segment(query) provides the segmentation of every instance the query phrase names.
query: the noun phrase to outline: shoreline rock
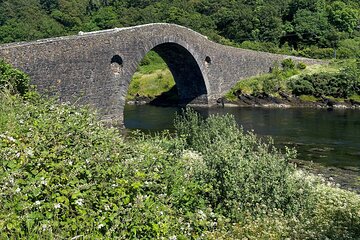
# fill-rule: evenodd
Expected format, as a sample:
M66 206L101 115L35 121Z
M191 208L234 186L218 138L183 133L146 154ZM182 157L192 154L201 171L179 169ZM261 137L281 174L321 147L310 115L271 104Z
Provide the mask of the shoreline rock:
M354 192L360 195L360 181L359 183L360 170L359 168L351 167L338 167L322 165L323 164L302 160L296 159L290 162L296 165L297 168L305 170L315 175L323 177L326 181L337 187Z
M224 99L224 105L227 106L232 105L230 106L249 107L253 107L276 108L322 108L331 110L334 109L360 109L360 102L352 100L346 100L343 102L338 102L332 99L323 97L317 101L303 101L298 97L294 96L290 96L284 93L279 93L281 98L271 96L265 93L260 94L257 96L250 95L242 93L236 93L238 99L234 101L228 101Z

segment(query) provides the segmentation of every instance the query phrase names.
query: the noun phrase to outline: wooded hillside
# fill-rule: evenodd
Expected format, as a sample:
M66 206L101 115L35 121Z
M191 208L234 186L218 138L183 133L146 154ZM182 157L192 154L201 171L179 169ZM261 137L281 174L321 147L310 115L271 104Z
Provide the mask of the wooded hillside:
M25 41L48 37L74 34L80 31L88 31L136 25L154 22L166 22L179 24L191 28L208 36L213 40L225 44L260 50L313 57L328 58L333 56L335 48L339 49L338 56L343 57L357 57L360 53L360 2L356 0L345 0L339 1L325 0L185 0L41 0L0 0L0 43L19 41Z

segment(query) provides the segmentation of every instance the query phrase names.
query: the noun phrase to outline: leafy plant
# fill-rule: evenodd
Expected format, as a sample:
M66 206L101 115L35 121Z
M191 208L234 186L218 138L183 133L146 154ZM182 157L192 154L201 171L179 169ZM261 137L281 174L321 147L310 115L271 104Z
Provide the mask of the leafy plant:
M300 70L302 70L306 69L306 64L302 62L300 62L295 66Z
M273 147L271 141L269 143L259 140L253 133L245 133L242 129L238 127L233 117L229 115L223 116L211 116L204 120L198 115L191 110L187 110L183 117L178 117L175 124L178 135L185 137L187 147L201 153L206 167L199 173L198 177L205 185L206 190L203 194L208 197L215 209L219 209L225 216L230 216L234 220L240 220L245 210L263 211L279 209L285 212L289 212L298 211L302 206L306 204L306 197L302 198L298 195L298 189L302 187L304 196L307 194L307 187L302 183L288 180L295 170L287 163L294 155L294 151L289 149L284 155Z
M24 73L23 72L12 67L11 65L0 59L0 88L4 89L8 89L12 94L18 93L22 95L24 95L29 89L30 78Z
M284 59L281 63L282 68L286 71L288 70L292 70L295 69L295 65L296 66L294 61L290 58L286 58L288 59Z
M360 94L360 71L357 67L356 62L345 63L347 64L338 72L323 72L317 73L310 75L309 74L301 76L298 78L291 80L288 85L294 94L298 96L303 95L314 95L315 97L328 96L339 98L347 98L352 95L356 94Z

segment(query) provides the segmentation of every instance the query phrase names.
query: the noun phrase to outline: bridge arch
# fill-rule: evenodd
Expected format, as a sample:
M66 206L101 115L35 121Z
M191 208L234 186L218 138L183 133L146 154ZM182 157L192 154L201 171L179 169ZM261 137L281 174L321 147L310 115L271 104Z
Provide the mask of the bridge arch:
M129 81L124 92L126 95L132 78L141 61L149 51L153 50L162 58L167 65L174 78L178 92L179 102L180 105L195 104L208 104L208 84L205 66L200 60L196 53L189 48L178 42L170 41L149 41L154 43L142 49L136 60L136 64L129 66L133 68L131 72Z
M36 85L39 91L56 93L61 97L61 101L69 101L89 105L98 111L103 119L121 123L123 119L123 112L125 100L130 82L137 67L147 52L153 49L161 55L168 64L178 86L183 103L201 103L215 104L217 99L225 94L239 80L267 72L274 63L290 57L288 56L257 52L230 47L211 42L205 37L187 28L172 24L159 23L125 28L118 28L81 34L76 36L70 36L39 40L34 42L29 42L0 45L0 57L29 74L32 79L32 84ZM291 57L292 59L310 64L320 63L319 61L301 58Z

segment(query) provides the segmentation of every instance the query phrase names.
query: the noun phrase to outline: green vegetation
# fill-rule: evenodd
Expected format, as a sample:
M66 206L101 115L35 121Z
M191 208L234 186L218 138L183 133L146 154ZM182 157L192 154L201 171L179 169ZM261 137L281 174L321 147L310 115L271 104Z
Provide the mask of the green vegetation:
M87 110L42 99L34 93L27 94L25 99L19 96L11 96L7 93L1 93L1 119L8 118L0 124L0 155L1 159L0 178L1 197L0 202L0 216L1 238L67 238L82 236L87 239L119 237L123 239L153 238L202 239L237 239L245 237L252 239L302 239L306 238L353 239L360 234L360 199L358 195L322 184L321 180L294 169L287 161L294 156L294 152L281 153L269 143L261 141L252 133L245 133L239 129L231 116L219 117L215 115L204 121L191 111L177 120L175 137L165 132L155 137L139 134L125 140L116 129L103 127L92 113Z
M104 127L90 110L58 103L54 100L41 98L37 93L32 91L14 95L6 87L0 93L0 156L1 160L0 177L0 239L18 239L22 238L41 239L65 238L104 239L244 239L354 239L360 235L360 198L357 194L339 189L319 178L298 170L288 162L297 155L291 148L282 153L274 147L271 139L263 140L251 133L238 128L233 116L214 116L204 119L189 109L175 120L176 133L162 132L155 136L136 133L125 140L117 129Z
M360 58L360 3L356 0L287 0L283 1L275 0L252 1L206 0L187 1L181 0L109 0L105 1L93 0L1 0L0 5L0 43L35 40L36 39L63 35L76 34L80 31L92 31L117 27L124 27L154 22L165 22L179 24L193 29L208 36L212 40L224 44L256 50L315 58ZM128 101L138 96L152 99L168 91L175 85L170 72L154 53L150 53L136 73L129 89ZM273 76L263 76L268 81L264 83L269 92L276 91L275 86L286 82L281 78L277 83L273 83ZM262 84L248 88L256 92L261 88ZM322 74L319 78L335 78L344 76L326 76ZM302 84L293 83L297 86Z
M160 56L154 51L150 51L144 58L140 64L137 71L134 75L129 87L128 91L127 100L132 100L138 96L145 97L152 99L162 94L171 90L175 86L175 82L171 73L166 64Z
M12 68L12 66L6 63L2 60L0 58L0 91L3 90L8 90L13 94L18 93L23 95L24 94L29 90L29 85L30 79L27 75L20 71L16 69Z
M194 1L186 0L109 0L105 1L93 0L1 0L0 5L0 42L25 41L48 37L75 34L79 31L88 31L136 25L154 22L163 22L174 23L189 27L206 35L211 39L224 44L259 50L319 58L333 58L336 54L337 58L356 58L360 56L360 34L359 30L360 4L358 0L269 0L255 1L241 0L237 1L221 0L198 0Z
M300 63L296 66L294 62L290 59L286 59L281 63L282 68L275 66L271 73L263 75L240 81L225 95L226 99L230 101L236 101L236 93L250 94L254 96L258 96L264 94L277 97L282 93L299 96L301 100L313 102L322 97L326 97L338 101L344 101L344 99L351 99L356 101L360 94L360 66L358 60L348 60L340 62L334 62L327 66L316 65L307 67Z

